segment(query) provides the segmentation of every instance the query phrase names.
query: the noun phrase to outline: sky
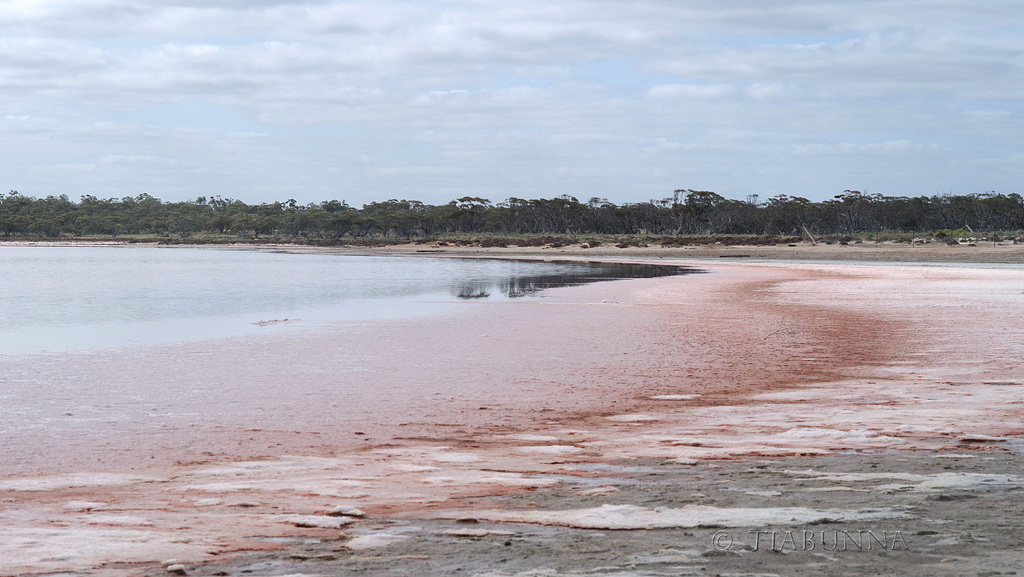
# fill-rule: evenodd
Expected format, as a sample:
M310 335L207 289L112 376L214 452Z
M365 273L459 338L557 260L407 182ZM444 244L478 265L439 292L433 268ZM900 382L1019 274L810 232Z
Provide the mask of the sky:
M357 207L375 201L404 198L439 205L467 195L501 202L508 198L599 197L620 205L669 197L675 189L711 190L729 198L796 196L820 202L850 189L895 196L1024 192L1024 9L1018 0L398 0L354 1L194 0L0 0L0 191L19 190L23 195L118 198L146 193L169 202L217 196L253 203L296 200L303 205L337 198Z

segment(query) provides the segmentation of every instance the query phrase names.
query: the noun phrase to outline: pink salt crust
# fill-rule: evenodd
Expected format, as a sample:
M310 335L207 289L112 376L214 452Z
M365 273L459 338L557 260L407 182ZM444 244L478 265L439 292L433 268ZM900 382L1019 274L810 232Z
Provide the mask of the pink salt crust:
M691 263L713 274L605 283L553 291L544 299L502 303L452 304L452 315L392 322L316 327L313 318L285 337L222 340L157 348L3 360L6 383L0 493L0 574L84 570L107 563L213 560L233 552L281 547L267 536L336 535L359 520L326 515L341 505L355 506L373 516L423 514L472 505L472 497L553 485L563 476L598 476L580 463L646 457L677 459L682 463L772 455L806 455L853 449L928 450L975 444L979 450L1020 437L1024 398L1023 271L965 268Z

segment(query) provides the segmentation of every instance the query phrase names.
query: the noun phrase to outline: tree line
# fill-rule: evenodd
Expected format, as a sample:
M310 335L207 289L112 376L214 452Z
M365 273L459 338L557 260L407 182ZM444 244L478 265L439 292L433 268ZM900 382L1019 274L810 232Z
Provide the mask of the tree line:
M1024 198L1018 194L985 193L910 197L890 196L847 190L823 202L780 194L761 203L755 194L744 200L732 200L710 191L682 189L663 199L618 205L596 196L584 202L567 195L546 199L510 198L500 203L477 197L463 197L445 204L432 205L413 200L385 200L356 208L339 199L301 205L292 199L282 202L251 204L215 196L180 202L164 202L145 193L132 197L102 199L88 194L75 203L65 195L36 198L13 191L0 197L0 236L10 238L112 237L146 235L184 239L200 234L249 240L268 238L340 243L353 239L425 239L471 234L522 235L757 235L761 236L848 235L863 233L949 231L1024 231Z

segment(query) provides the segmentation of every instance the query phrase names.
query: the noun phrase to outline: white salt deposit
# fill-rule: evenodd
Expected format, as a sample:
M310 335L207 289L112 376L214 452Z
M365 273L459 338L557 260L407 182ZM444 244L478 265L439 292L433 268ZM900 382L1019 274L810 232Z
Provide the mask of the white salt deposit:
M1024 486L1024 477L1012 475L999 475L968 473L943 473L931 476L920 483L912 487L912 490L930 492L950 490L979 491L997 489L1018 489Z
M544 446L526 446L517 448L518 451L528 453L551 454L565 454L582 452L585 449L570 445L548 445Z
M467 453L441 453L431 457L434 461L446 463L474 463L482 460L479 456Z
M442 534L450 536L476 538L488 536L513 536L517 534L511 531L487 529L474 529L454 529L442 531Z
M1010 440L1006 437L999 437L980 434L968 434L960 437L959 442L1006 442Z
M905 439L880 435L875 432L867 430L852 430L848 431L832 429L809 427L797 427L780 433L772 438L800 440L827 441L833 447L843 443L881 445L906 443Z
M207 499L199 499L194 501L194 505L201 507L206 507L219 505L223 503L223 501L219 499L213 498L209 498Z
M434 485L490 484L504 486L531 487L538 487L554 485L560 483L557 479L529 477L515 473L502 473L482 471L465 471L456 476L432 476L423 478L421 482Z
M601 486L597 487L578 491L577 494L583 496L604 496L616 493L621 490L617 487L613 486Z
M251 491L277 491L300 492L343 498L355 498L350 494L342 494L339 489L361 488L368 484L364 481L349 479L287 477L287 475L279 478L254 478L250 477L233 482L224 482L189 484L176 488L177 491L199 491L211 493L225 493Z
M278 472L298 470L312 470L341 469L353 465L351 460L330 457L298 456L293 455L273 460L245 461L237 461L222 465L197 469L191 473L195 475L220 476L229 476L241 474L250 474L255 471L264 472Z
M843 474L819 473L812 471L788 471L791 475L831 482L842 483L894 480L905 481L901 483L892 483L876 486L877 490L933 492L953 490L968 491L975 491L999 489L1012 489L1024 487L1024 477L1013 475L1000 475L976 473L945 473L926 475L893 472L871 473L847 473Z
M70 511L76 511L83 512L103 510L108 509L109 507L108 503L85 501L70 501L64 505L64 509Z
M654 400L669 400L673 401L694 400L702 396L699 394L671 394L667 395L657 395L649 397Z
M193 485L188 485L179 489L182 491L198 491L218 493L228 492L249 491L259 489L259 484L255 482L239 482L235 483L225 482L219 483L212 483Z
M403 541L408 540L408 536L390 533L375 533L372 534L356 536L345 543L345 547L352 550L361 550L382 547Z
M292 515L277 515L273 516L276 520L294 525L298 527L315 528L338 529L346 525L350 524L354 521L351 517L337 516L305 515Z
M500 439L508 439L527 442L557 442L560 438L548 435L526 434L513 434L511 435L496 435L495 438Z
M153 521L141 517L126 515L92 514L82 519L91 525L126 526L153 526Z
M957 432L949 427L919 425L903 424L895 427L895 431L903 433L930 433L934 434L951 433Z
M52 491L75 487L108 486L128 485L145 481L157 481L161 479L133 475L98 473L76 473L67 475L36 477L28 477L16 478L0 481L0 490L19 491Z
M26 527L0 527L0 574L7 575L25 573L24 567L33 567L32 572L62 572L95 567L108 563L110 559L118 559L120 563L150 562L156 559L176 559L182 562L191 562L209 559L202 544L183 543L179 535L131 527L113 527L97 526L30 528Z
M441 470L441 468L436 466L422 465L403 463L396 463L391 465L393 469L406 472L428 472Z
M333 516L363 517L367 514L362 510L352 506L346 505L341 505L333 508L328 511L327 514Z
M896 472L856 473L824 473L809 469L803 471L785 470L784 473L792 476L816 479L833 482L851 482L868 481L884 479L894 479L912 481L924 480L925 476L917 474Z
M816 510L805 508L784 507L776 508L723 508L695 505L676 509L666 508L653 509L630 505L604 505L597 508L556 511L507 511L493 510L468 512L459 511L457 517L469 516L485 521L531 523L589 529L628 530L670 528L691 528L706 526L744 527L778 525L789 523L819 523L839 520L850 521L869 521L900 518L906 514L888 509L865 510L859 511L834 509Z

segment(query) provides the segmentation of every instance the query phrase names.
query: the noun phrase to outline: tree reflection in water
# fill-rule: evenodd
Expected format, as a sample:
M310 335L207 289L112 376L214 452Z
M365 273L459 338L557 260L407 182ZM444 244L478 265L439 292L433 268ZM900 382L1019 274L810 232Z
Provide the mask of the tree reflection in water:
M452 294L459 299L489 299L496 293L508 298L536 296L545 289L580 285L595 282L626 279L649 278L699 273L704 271L690 267L631 263L611 263L556 261L551 264L562 265L559 272L545 275L513 276L496 282L492 281L471 280L460 283L452 289Z

